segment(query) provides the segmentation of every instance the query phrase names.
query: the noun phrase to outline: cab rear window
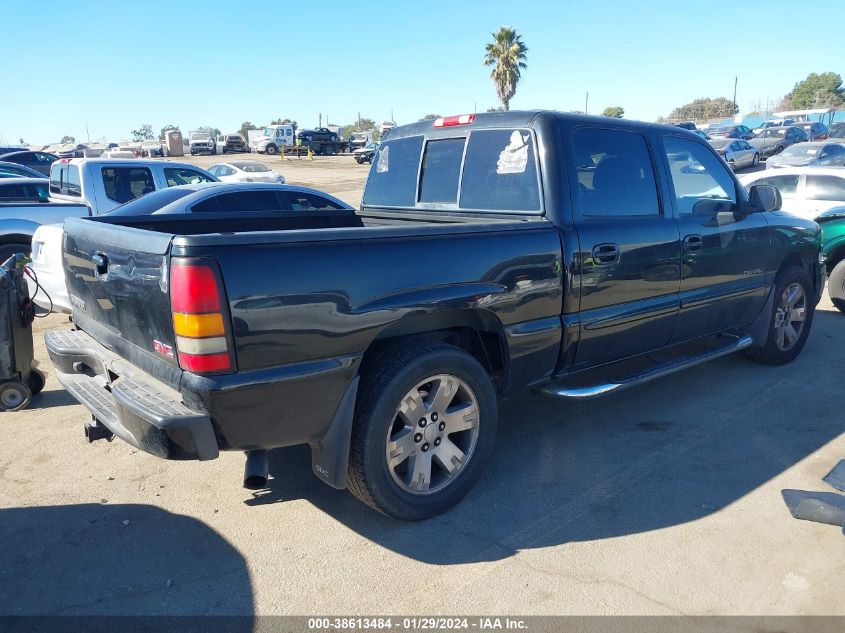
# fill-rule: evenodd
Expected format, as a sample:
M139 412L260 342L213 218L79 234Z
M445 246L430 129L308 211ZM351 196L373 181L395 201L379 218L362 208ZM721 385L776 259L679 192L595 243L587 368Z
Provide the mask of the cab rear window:
M540 193L533 136L528 130L510 128L463 131L461 136L425 140L423 135L385 141L376 153L365 190L363 204L367 206L402 207L430 209L438 207L471 211L537 213L541 211Z

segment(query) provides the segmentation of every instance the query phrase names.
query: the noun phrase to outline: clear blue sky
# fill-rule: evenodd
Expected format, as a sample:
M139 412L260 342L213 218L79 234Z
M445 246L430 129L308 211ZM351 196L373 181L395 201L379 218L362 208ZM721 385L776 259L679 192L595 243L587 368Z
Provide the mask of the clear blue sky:
M810 72L845 72L845 39L841 34L845 5L842 1L712 0L705 3L611 1L454 0L447 2L376 2L367 0L279 1L146 1L140 3L46 0L5 3L0 32L6 56L0 70L0 140L48 144L67 134L86 139L86 121L92 138L124 139L142 123L151 123L156 133L166 123L178 124L184 132L206 124L230 132L247 120L260 125L278 117L295 119L302 126L316 126L319 112L338 125L354 121L358 112L379 122L393 115L399 124L417 120L427 113L458 114L497 105L496 93L482 62L484 45L499 26L512 25L521 32L529 49L528 65L510 107L583 110L585 94L589 90L589 111L596 114L609 105L623 105L627 117L650 120L698 97L732 96L734 76L739 76L737 103L746 112L754 101L777 100Z

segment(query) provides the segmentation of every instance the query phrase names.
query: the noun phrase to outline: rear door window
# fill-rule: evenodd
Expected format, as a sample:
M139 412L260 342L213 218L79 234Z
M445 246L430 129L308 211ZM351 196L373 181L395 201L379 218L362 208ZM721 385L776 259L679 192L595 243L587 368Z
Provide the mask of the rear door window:
M419 201L425 203L457 203L458 186L465 142L465 138L451 138L447 139L429 141L426 145L421 167Z
M541 206L533 137L528 131L514 129L473 130L467 143L459 205L461 209L476 210L529 212L540 212Z
M102 169L102 175L105 192L108 198L121 204L156 190L151 172L148 168L132 167L112 167Z
M658 216L660 212L653 167L645 139L639 133L613 129L583 128L575 131L574 144L582 214L586 217L625 216Z
M837 201L845 201L845 178L835 176L817 175L808 175L806 178L806 198L810 200Z
M374 158L364 192L363 204L371 206L400 207L413 207L416 201L417 179L423 140L421 135L383 142Z

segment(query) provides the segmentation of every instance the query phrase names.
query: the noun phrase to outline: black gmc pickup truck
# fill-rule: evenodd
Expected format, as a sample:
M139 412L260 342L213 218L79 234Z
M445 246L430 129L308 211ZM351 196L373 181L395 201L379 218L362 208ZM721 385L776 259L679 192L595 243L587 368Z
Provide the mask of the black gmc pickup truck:
M747 193L710 145L682 128L551 112L508 112L441 118L394 129L373 160L360 211L311 209L264 212L258 197L239 218L205 212L200 201L191 216L99 217L65 221L65 265L76 330L47 333L47 346L61 383L94 414L85 431L89 439L118 437L156 456L172 459L214 459L222 449L247 451L247 484L266 483L266 449L309 443L315 475L334 487L345 488L378 511L403 519L422 519L448 509L468 491L490 455L497 427L497 400L528 389L563 399L583 399L611 393L741 349L760 362L776 364L792 361L804 346L824 282L818 225L778 211L781 199L775 188L759 186Z

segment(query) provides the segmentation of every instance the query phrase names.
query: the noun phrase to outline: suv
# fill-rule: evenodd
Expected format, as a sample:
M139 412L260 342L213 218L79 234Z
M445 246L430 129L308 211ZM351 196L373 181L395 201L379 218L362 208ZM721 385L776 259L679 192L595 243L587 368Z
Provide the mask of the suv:
M212 155L216 152L214 139L210 133L196 133L190 137L189 143L191 155L194 155L204 153Z
M226 135L218 135L216 143L216 152L221 154L232 153L242 153L250 151L245 139L239 134L230 134Z

